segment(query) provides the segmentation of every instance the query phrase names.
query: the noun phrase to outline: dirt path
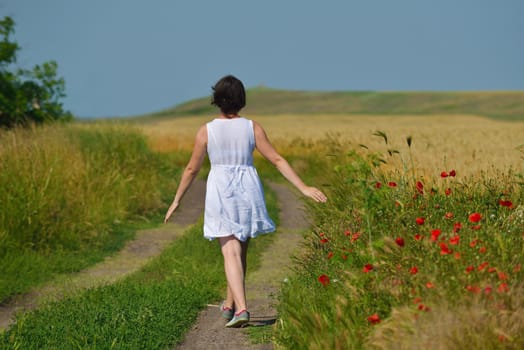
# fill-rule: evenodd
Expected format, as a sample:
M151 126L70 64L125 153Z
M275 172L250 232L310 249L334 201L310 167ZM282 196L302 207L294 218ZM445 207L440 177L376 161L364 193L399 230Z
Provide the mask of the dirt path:
M269 249L262 255L260 268L255 271L247 273L246 290L251 318L250 326L267 326L273 324L276 320L276 313L275 306L277 293L282 282L290 271L291 257L298 249L302 240L301 232L308 228L309 224L305 216L300 202L295 195L287 186L278 184L271 184L272 189L276 192L280 208L281 222L274 241ZM273 344L260 344L254 345L250 343L245 329L226 329L224 320L219 315L219 305L210 305L200 315L193 329L188 333L184 342L175 349L179 350L200 349L257 350L273 349Z
M45 301L58 299L85 289L112 283L139 269L152 258L156 256L174 239L183 233L188 226L194 224L202 214L205 192L205 182L196 180L184 198L184 202L174 220L174 225L163 226L156 229L144 230L137 232L136 238L129 242L121 251L92 267L73 275L61 276L46 285L14 298L10 303L0 306L0 329L4 329L14 322L14 317L17 312L36 308ZM281 223L271 247L263 254L259 270L248 272L247 282L247 295L251 318L250 326L265 326L273 324L276 320L276 298L280 285L289 271L292 256L302 240L301 232L309 226L300 202L292 191L286 185L272 184L272 189L276 192L280 208ZM272 344L251 345L245 329L225 329L225 321L220 317L217 305L211 305L200 314L197 322L184 341L177 349L185 350L190 349L274 349Z

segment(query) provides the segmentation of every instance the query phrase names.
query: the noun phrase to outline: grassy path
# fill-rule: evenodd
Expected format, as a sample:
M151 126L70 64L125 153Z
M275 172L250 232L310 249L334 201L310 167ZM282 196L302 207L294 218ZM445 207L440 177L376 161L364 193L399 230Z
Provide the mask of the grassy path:
M297 251L303 238L301 232L309 226L300 202L295 195L287 186L279 184L271 184L272 189L276 192L280 209L280 226L276 233L276 237L269 248L262 255L260 267L255 271L250 272L248 266L248 274L246 284L246 290L251 317L250 327L270 326L276 322L277 317L275 308L276 298L280 285L290 271L289 268L292 262L291 258ZM251 344L246 329L224 329L225 321L220 317L218 309L219 305L209 305L200 315L197 322L193 328L187 335L185 341L175 349L181 350L200 349L226 349L230 350L241 349L273 349L273 344L268 340L263 344Z
M200 315L195 325L186 337L184 342L177 347L181 349L274 349L270 337L270 328L277 320L275 307L277 295L282 282L290 271L291 257L296 253L302 239L302 233L309 225L304 215L301 204L294 193L287 186L279 184L271 184L272 190L276 193L280 209L280 226L269 246L262 254L257 270L248 271L247 282L248 302L252 317L249 329L225 329L225 322L218 313L218 305L210 305ZM92 267L76 274L60 276L53 281L15 299L10 303L0 307L0 326L5 329L13 323L16 312L28 311L48 301L53 301L68 296L72 296L90 288L111 284L138 270L153 258L157 257L173 239L177 238L191 225L198 221L202 213L204 200L205 186L204 181L196 181L185 197L184 205L175 217L173 224L153 229L139 231L134 239L126 244L123 250ZM249 330L257 334L262 344L252 345L248 335Z
M104 261L76 274L60 276L53 281L41 287L34 289L28 293L15 297L10 303L0 306L0 329L7 329L14 321L15 313L36 308L44 302L59 299L86 289L112 283L138 270L151 259L159 255L166 246L174 239L182 234L188 227L196 222L202 213L205 193L205 182L201 180L196 180L186 195L185 201L174 221L174 225L162 226L158 228L138 231L135 238L127 243L118 254L108 257Z

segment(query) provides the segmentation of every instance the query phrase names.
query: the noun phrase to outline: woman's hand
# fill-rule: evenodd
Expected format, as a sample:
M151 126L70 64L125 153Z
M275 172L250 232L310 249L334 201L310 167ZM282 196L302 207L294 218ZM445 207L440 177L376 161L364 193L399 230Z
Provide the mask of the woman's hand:
M327 198L325 194L317 188L313 187L306 186L302 191L303 194L317 202L321 202L323 203L327 201Z
M179 202L176 202L174 201L169 208L166 214L164 219L164 223L167 223L174 212L178 207L179 206Z

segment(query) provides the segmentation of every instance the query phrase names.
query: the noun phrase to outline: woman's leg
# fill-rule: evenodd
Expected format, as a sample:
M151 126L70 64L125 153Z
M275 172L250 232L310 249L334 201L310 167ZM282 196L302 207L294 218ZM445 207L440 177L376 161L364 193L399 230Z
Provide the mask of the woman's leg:
M249 238L244 242L240 242L241 244L241 256L244 274L244 280L246 275L247 269L247 254L249 242Z
M219 238L222 252L224 259L224 266L228 287L226 300L224 306L233 307L237 311L247 309L245 293L245 277L247 265L247 255L248 241L242 242L237 239L233 236Z

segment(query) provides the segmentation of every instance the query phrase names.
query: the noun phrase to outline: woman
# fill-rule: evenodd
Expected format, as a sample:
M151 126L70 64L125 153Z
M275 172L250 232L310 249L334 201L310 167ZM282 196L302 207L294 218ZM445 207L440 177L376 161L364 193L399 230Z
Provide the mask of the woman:
M166 223L179 205L182 198L201 168L206 152L209 156L211 167L207 181L204 220L204 237L211 239L218 239L224 259L224 265L227 282L227 296L221 307L221 314L229 321L225 327L240 327L249 322L245 292L246 258L249 240L261 233L267 233L275 230L275 225L268 215L262 186L258 175L253 165L253 152L255 148L280 171L282 175L294 185L304 195L318 202L325 202L327 198L319 189L305 185L289 164L275 149L269 141L263 128L257 123L240 116L239 112L246 104L245 90L242 82L233 76L229 75L219 80L213 88L213 104L220 108L220 115L212 121L204 125L198 130L191 158L184 171L174 199L165 216Z

